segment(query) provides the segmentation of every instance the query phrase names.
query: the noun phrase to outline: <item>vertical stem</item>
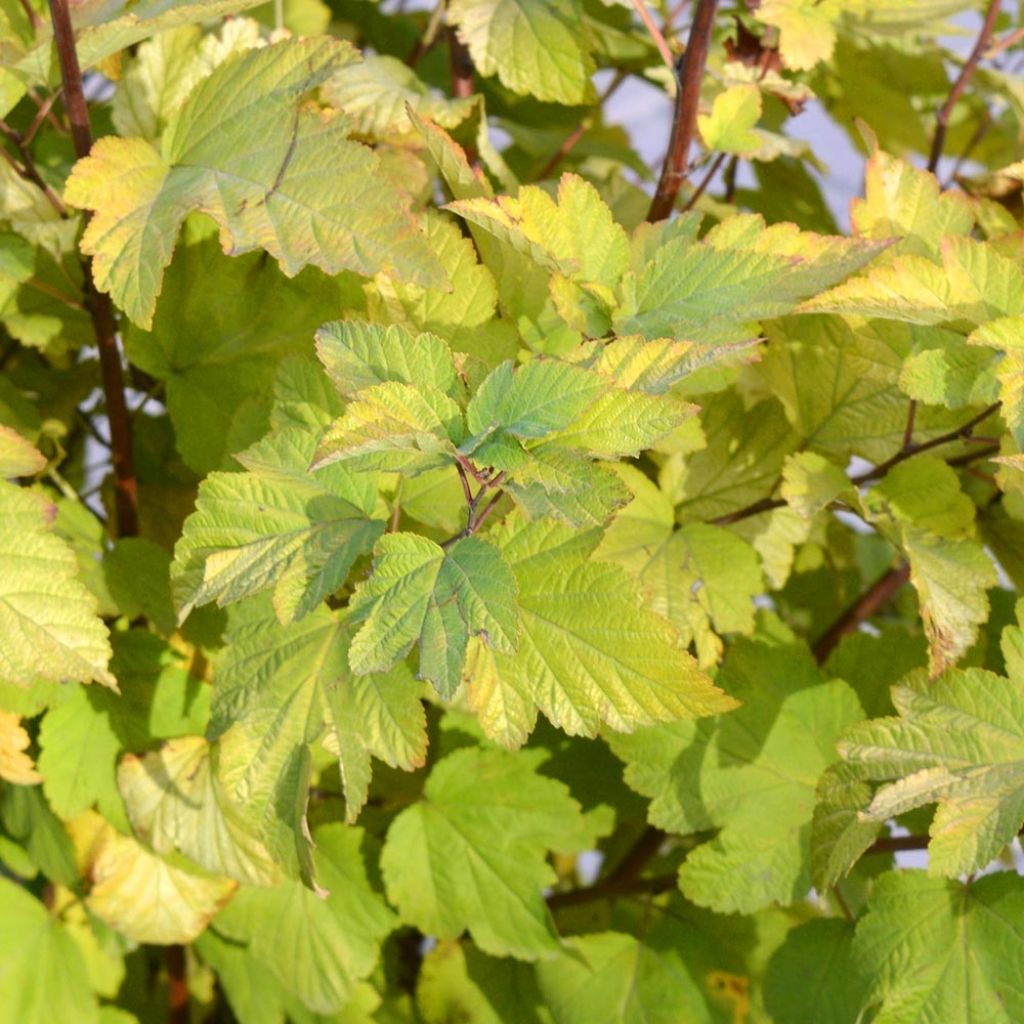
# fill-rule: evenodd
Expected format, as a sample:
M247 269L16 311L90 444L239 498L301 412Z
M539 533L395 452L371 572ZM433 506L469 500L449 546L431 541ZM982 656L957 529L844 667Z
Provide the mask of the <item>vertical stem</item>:
M965 88L974 74L994 31L994 26L1000 12L1001 0L990 0L983 25L974 46L952 88L945 102L938 112L936 127L932 142L927 168L930 172L935 173L941 157L947 131L949 119Z
M676 62L677 92L669 146L656 191L647 218L648 222L666 218L671 212L677 195L686 177L689 150L694 137L701 85L706 64L717 4L717 0L698 0L686 50Z
M110 427L111 455L115 481L115 500L117 531L120 536L132 536L138 533L137 484L134 468L131 418L127 406L114 310L109 297L97 290L92 275L91 260L83 261L85 304L89 312L99 352L104 399ZM55 38L63 83L63 99L70 123L76 155L80 159L88 155L92 147L91 131L67 0L49 0Z
M186 956L184 946L175 944L165 947L164 955L168 978L168 1024L189 1024L190 1019Z
M454 98L469 98L473 93L473 80L474 68L468 49L463 42L459 39L455 27L449 27L450 63L452 82L452 90Z

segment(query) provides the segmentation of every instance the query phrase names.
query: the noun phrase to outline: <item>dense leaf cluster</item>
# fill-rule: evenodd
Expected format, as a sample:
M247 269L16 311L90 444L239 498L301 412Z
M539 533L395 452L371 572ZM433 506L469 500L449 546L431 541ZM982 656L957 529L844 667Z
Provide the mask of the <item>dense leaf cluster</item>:
M1024 1021L1024 894L1017 837L1024 825L1024 182L1023 34L997 0L775 0L733 5L679 5L560 0L447 0L431 11L352 0L104 0L68 9L67 0L0 2L0 1023L483 1024L854 1024ZM825 164L789 123L807 107L864 152L864 186L844 235L821 189ZM614 91L644 78L666 92L676 118L653 208L654 173L607 111Z

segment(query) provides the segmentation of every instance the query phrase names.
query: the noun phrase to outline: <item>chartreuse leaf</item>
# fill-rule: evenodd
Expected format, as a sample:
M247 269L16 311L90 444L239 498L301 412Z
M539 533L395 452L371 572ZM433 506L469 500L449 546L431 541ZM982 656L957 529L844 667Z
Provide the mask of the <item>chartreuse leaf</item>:
M862 501L869 519L901 547L910 565L910 581L918 592L925 632L929 640L929 669L934 676L956 661L975 640L979 625L987 620L989 607L987 589L996 585L997 577L993 562L975 536L975 505L961 490L956 472L944 462L927 455L919 455L896 466L883 480L868 492Z
M70 204L96 211L82 240L83 250L92 256L96 281L138 325L148 328L181 223L189 212L198 209L217 221L224 247L233 254L266 248L289 277L312 263L331 275L346 269L369 275L385 268L425 283L440 283L404 198L396 191L379 188L378 159L369 149L349 141L344 119L327 120L304 105L305 96L354 58L354 50L339 41L325 38L286 41L232 56L196 87L168 125L160 151L142 139L107 138L97 143L90 156L77 164L66 186L65 197ZM326 178L320 171L329 164L335 172Z
M329 377L341 395L348 399L355 398L361 390L390 381L410 385L426 385L455 399L460 395L460 387L450 348L438 337L430 333L413 334L399 325L387 326L349 321L337 321L323 325L316 333L317 354Z
M944 324L965 321L977 324L1003 316L1017 316L1024 312L1024 269L991 245L965 237L945 237L939 247L941 264L921 256L907 255L869 270L864 274L804 302L800 312L834 312L899 320L922 325Z
M0 920L0 961L4 965L0 975L0 1020L7 1024L47 1024L56 1020L80 1021L84 1024L98 1024L97 1001L90 984L86 963L79 948L63 923L49 912L42 902L15 881L0 877L0 905L4 906Z
M930 683L920 672L909 675L891 691L899 717L868 720L852 728L839 743L840 753L862 779L879 784L861 816L880 823L919 806L938 804L930 830L929 874L951 877L966 874L986 866L1024 825L1024 680L1003 678L981 669L951 670Z
M877 148L877 141L872 138L873 151L865 167L865 198L851 201L851 220L856 235L866 238L900 240L883 256L888 262L902 253L939 258L942 238L969 234L976 220L968 196L957 190L942 191L935 175L894 157Z
M175 442L186 464L198 473L237 468L232 456L265 434L275 372L284 356L308 352L310 335L346 301L343 279L332 281L311 268L289 281L273 263L254 253L230 260L220 251L213 222L193 215L186 220L180 243L163 280L162 299L149 332L126 324L125 343L128 356L136 366L165 383L167 408L175 430Z
M999 383L999 398L1002 404L1001 414L1018 446L1024 445L1024 316L1017 315L997 318L984 324L972 333L967 339L968 345L979 345L1003 350L1003 354L995 368L995 375Z
M736 154L750 153L761 146L761 139L752 129L760 118L762 109L761 92L755 85L737 85L727 89L715 97L710 115L698 115L698 129L707 149Z
M538 99L568 104L580 104L593 100L594 90L590 79L596 67L590 53L587 25L577 0L454 0L447 16L468 48L475 66L483 76L497 75L502 85L516 93L532 95Z
M12 683L27 687L37 680L98 682L116 689L116 682L107 667L111 652L107 629L97 614L96 600L79 579L76 556L69 545L50 530L57 509L41 495L0 480L0 561L5 569L0 574L0 677Z
M619 477L611 469L582 457L579 453L551 441L531 449L530 457L501 485L524 510L530 518L554 517L575 526L602 526L617 508L629 501L629 493Z
M184 862L165 859L151 852L134 839L121 834L94 812L87 812L74 820L69 827L84 874L92 883L86 902L88 909L107 925L136 942L165 944L190 942L201 933L211 919L231 899L237 884L229 879L202 874Z
M790 223L767 227L758 215L744 214L717 225L699 242L687 233L674 234L654 249L640 269L626 273L619 288L621 298L613 322L617 333L655 338L668 337L707 341L737 341L756 332L756 320L783 315L796 307L799 302L864 267L885 247L885 243L819 235L800 231Z
M835 0L826 0L816 3L811 0L766 0L755 13L758 20L779 30L779 50L786 67L795 70L808 70L832 56L836 40L836 24L842 12L842 6Z
M359 981L371 973L380 955L380 944L395 925L395 916L369 884L362 846L365 834L359 829L326 824L315 831L317 873L328 891L321 897L295 881L268 888L242 887L225 911L215 919L216 931L239 943L247 944L250 955L312 1013L335 1014L352 998Z
M590 847L597 838L564 784L535 773L542 751L511 753L474 749L459 750L438 762L431 771L421 800L403 811L390 827L380 863L390 900L397 906L404 920L439 938L455 938L467 929L484 952L532 960L559 949L540 891L556 879L546 857L548 851L571 853Z
M784 1021L812 1020L819 1024L843 1024L857 1019L867 993L867 980L853 959L854 930L850 922L834 919L813 919L792 930L770 961L764 983L765 1004L775 1020Z
M268 436L237 457L247 471L242 473L212 472L201 484L195 512L188 518L175 549L173 585L181 620L195 607L215 600L221 606L269 589L279 618L285 622L305 616L343 583L355 558L370 548L383 529L383 522L372 517L376 501L375 477L371 474L353 475L345 466L332 466L313 475L307 469L316 445L316 434L295 427Z
M413 474L444 467L454 462L457 446L463 439L462 412L454 399L428 384L416 385L391 380L363 389L346 407L344 414L332 424L317 446L310 468L316 469L338 462L350 462L355 470L376 469Z
M634 495L633 501L620 511L608 528L595 557L619 563L640 581L653 609L673 622L679 629L685 644L695 641L700 662L705 667L720 660L723 648L718 634L730 632L751 633L754 627L754 597L764 591L757 554L744 539L723 528L700 523L688 524L677 530L672 502L651 480L629 467L620 467L619 472Z
M359 627L349 649L349 663L354 673L385 672L418 643L419 676L431 682L442 696L452 696L459 683L470 637L480 637L487 647L510 654L515 651L519 627L516 600L516 581L503 555L494 545L475 536L463 537L446 550L433 541L411 533L388 534L377 543L370 578L358 586L351 602L351 621Z
M370 777L370 755L407 770L422 765L426 748L426 723L417 684L401 662L385 673L354 676L348 666L348 646L352 630L337 614L321 607L300 622L281 627L263 604L240 608L227 635L229 642L216 662L211 735L227 737L235 748L244 751L243 737L261 754L253 761L239 760L243 771L234 782L233 791L252 822L254 810L264 818L258 824L273 849L281 792L294 784L291 769L301 749L319 736L326 720L330 723L327 745L339 758L348 819L352 821L365 801ZM301 829L291 842L305 844Z
M168 741L159 751L144 756L126 755L118 770L118 785L130 819L137 834L160 855L178 849L207 871L251 884L273 884L283 876L259 836L253 833L246 807L234 802L217 775L217 766L207 742L200 737L183 737Z
M0 478L7 480L17 477L37 475L46 467L46 459L28 440L11 427L0 425Z
M784 465L781 496L794 511L803 518L810 519L840 497L850 500L854 490L847 476L840 467L816 452L804 451L788 456Z
M538 966L538 982L546 1003L560 1024L629 1024L641 1020L655 1024L688 1021L710 1024L711 1017L701 991L695 983L678 951L650 945L632 935L618 932L601 932L576 937L569 942L570 954L542 961Z
M501 196L493 200L482 197L460 200L447 206L477 228L476 236L485 231L481 253L498 276L507 307L510 281L517 278L517 286L527 290L529 281L536 279L541 289L546 286L555 307L569 327L596 337L610 330L610 312L614 305L614 288L628 266L629 242L625 231L615 220L612 212L594 186L573 174L563 174L555 198L537 186L523 186L515 197ZM533 268L524 274L521 268L525 259Z
M379 141L402 141L414 130L408 110L446 129L454 129L471 115L478 101L471 97L449 98L430 89L405 62L394 57L380 54L366 54L361 61L343 66L328 80L323 89L323 96L326 101L343 112L351 120L353 133Z
M530 523L513 516L493 535L516 576L520 622L519 648L514 655L473 642L467 669L470 700L487 735L509 747L521 746L533 729L538 709L560 728L573 735L594 735L603 721L616 730L629 731L639 725L712 714L732 708L735 703L713 685L687 653L675 627L645 607L638 587L618 565L589 560L600 539L600 531L575 532L571 527L543 520Z
M21 716L0 708L0 777L7 782L19 785L32 785L43 780L36 770L32 755L27 752L31 741L22 724Z
M642 731L631 737L613 737L612 748L627 761L627 781L652 799L651 819L684 834L718 828L717 837L692 851L680 869L680 887L691 901L720 912L750 913L775 901L790 903L803 897L810 885L808 858L810 823L815 804L815 787L822 770L836 759L834 742L847 726L864 716L854 691L841 680L826 681L804 649L739 640L734 643L716 680L744 704L712 726L687 727L682 724Z
M1020 954L1024 919L1024 884L1013 871L972 880L969 884L931 879L921 872L905 871L888 873L875 882L866 915L858 922L853 948L855 962L870 982L867 1005L879 1024L932 1020L1010 1024L1024 1015L1024 961Z
M426 213L426 240L433 257L444 270L451 283L448 287L429 287L398 280L386 273L380 273L364 288L367 299L367 313L373 320L391 324L405 324L411 331L431 331L444 338L456 349L489 358L491 351L514 354L517 342L508 325L493 321L497 300L497 287L491 271L479 262L472 240L466 237L452 219L434 211Z
M169 5L161 0L103 0L103 2L76 9L73 14L79 63L85 69L145 38L178 26L201 22L227 15L233 15L259 4L262 0L240 0L236 3L225 0L194 0ZM52 35L46 23L35 37L37 41L15 64L16 72L34 81L45 82L55 74L52 57Z

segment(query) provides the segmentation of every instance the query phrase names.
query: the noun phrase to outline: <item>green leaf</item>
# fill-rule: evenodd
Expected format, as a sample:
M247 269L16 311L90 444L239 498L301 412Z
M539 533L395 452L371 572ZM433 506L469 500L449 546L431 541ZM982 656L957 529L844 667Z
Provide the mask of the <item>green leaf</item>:
M854 490L847 476L839 466L815 452L804 451L788 456L784 466L781 496L794 511L803 518L810 519L825 509L834 501L841 497L849 500Z
M675 530L675 515L671 501L652 481L626 466L619 471L636 497L618 514L606 532L596 557L620 563L640 581L653 609L678 626L685 644L695 641L700 662L704 668L719 661L724 648L717 634L730 632L751 633L754 627L754 598L764 590L759 563L756 553L746 541L726 529L696 522Z
M85 8L76 8L73 14L79 63L84 70L148 37L177 26L203 22L225 15L235 15L264 1L262 0L194 0L168 5L162 0L104 0ZM52 58L52 36L49 25L44 22L44 26L35 36L36 42L16 64L18 74L40 83L60 77Z
M815 3L811 0L766 0L756 11L756 19L779 30L778 47L786 67L795 70L809 70L822 61L831 58L836 40L836 24L842 11L841 6L834 0Z
M471 115L477 102L473 97L450 98L430 89L405 62L391 56L366 53L361 61L343 66L327 81L323 90L324 99L333 106L343 111L351 121L354 134L379 140L401 140L414 131L408 110L446 129L454 129Z
M84 1024L96 1024L98 1020L97 1002L90 985L85 961L77 945L63 924L49 913L44 905L18 884L6 878L0 878L0 905L4 906L0 920L0 958L5 968L0 974L0 1020L5 1024L50 1024L56 1020L80 1021Z
M64 192L67 202L96 212L82 241L83 250L92 256L95 280L138 325L148 328L181 223L191 210L200 210L217 221L225 249L237 254L265 247L289 277L312 263L331 275L347 269L368 275L386 267L403 276L434 284L437 279L405 200L398 193L379 188L377 158L369 150L349 141L344 121L330 122L303 106L303 98L354 57L351 49L335 40L286 40L231 57L196 87L169 124L160 152L145 140L108 138L97 142L89 156L77 164ZM315 170L327 164L335 171L328 179Z
M512 518L494 535L517 579L520 620L519 650L514 654L488 649L478 641L471 648L468 670L469 699L487 736L510 747L521 745L533 729L538 709L560 728L572 735L595 735L602 721L617 730L630 731L639 725L712 714L734 707L732 700L716 688L687 653L674 626L646 608L636 586L619 566L589 560L600 538L597 530L579 534L567 526L541 520L531 523Z
M56 681L98 682L116 689L116 681L106 667L111 653L107 629L96 613L96 601L78 578L76 558L71 548L50 530L57 509L41 495L0 481L0 562L5 567L0 580L0 676L12 683L27 687L39 678Z
M813 1020L822 1024L845 1024L856 1019L864 1004L867 991L866 980L853 959L853 928L847 921L815 918L792 930L770 961L764 983L764 999L769 1012L779 1021Z
M11 427L0 425L0 478L7 480L17 477L38 475L46 466L47 460L29 441Z
M801 647L736 641L716 681L744 703L737 711L722 717L714 728L657 727L630 738L615 737L612 747L628 761L627 781L653 800L651 820L685 833L719 829L716 838L695 847L680 869L680 886L688 899L721 913L750 913L775 901L787 904L803 898L811 884L808 861L810 824L815 804L815 787L822 770L837 758L833 743L846 727L864 716L856 696L843 680L826 680Z
M71 827L85 870L92 884L86 899L87 909L106 924L135 942L161 944L190 943L233 895L237 884L227 879L208 876L185 864L158 857L132 838L120 834L107 822L91 812L77 819Z
M217 931L238 942L247 943L252 956L310 1011L321 1014L337 1014L353 996L358 981L371 973L379 959L381 942L394 927L396 918L369 884L362 846L365 837L361 830L335 824L323 826L315 831L317 874L328 889L323 898L294 881L263 889L243 887L216 920Z
M587 32L582 10L575 0L455 0L449 12L450 23L458 28L459 36L469 49L475 67L485 76L497 74L502 84L515 93L532 95L538 99L577 105L592 100L594 92L590 79L596 67L589 51Z
M349 650L349 662L354 673L385 672L418 642L420 678L428 679L443 696L450 697L458 686L470 636L479 636L487 647L508 653L515 651L519 629L516 601L516 582L502 554L492 544L477 537L461 538L446 551L434 542L414 534L388 534L377 543L370 579L358 586L350 605L352 622L360 625Z
M337 321L323 326L316 333L317 354L331 380L342 396L351 400L364 390L390 381L413 386L427 386L454 398L459 397L460 387L450 349L441 339L430 333L413 334L399 325L384 326L350 321Z
M278 365L286 355L310 352L310 335L325 320L335 315L339 303L346 301L344 283L330 281L317 271L308 269L289 281L274 264L257 254L226 259L217 242L213 223L193 216L187 219L180 244L164 278L161 298L149 333L129 323L125 332L126 353L135 365L165 384L166 403L175 431L176 445L187 465L197 473L238 468L233 456L266 433L272 383Z
M751 130L760 119L762 110L761 91L754 85L738 85L730 87L715 97L710 115L698 115L698 128L707 150L741 154L747 154L760 148L761 138Z
M390 381L362 389L347 406L344 414L331 425L317 446L310 468L317 469L340 461L351 462L356 471L370 469L413 474L450 465L455 460L456 446L463 438L462 413L455 401L429 384L416 385Z
M559 1024L630 1024L640 1020L654 1024L669 1024L683 1020L710 1024L712 1020L702 994L677 950L654 947L631 935L617 932L600 932L570 939L570 954L543 961L538 966L538 982L547 1003Z
M466 416L468 431L477 438L489 438L498 432L524 439L536 439L566 429L607 390L607 383L595 374L570 364L551 360L533 360L515 370L511 362L504 362L485 378L468 406Z
M938 803L930 833L928 873L949 877L967 874L985 867L1024 825L1024 708L1021 683L975 668L951 671L931 682L916 672L892 689L898 717L871 720L852 728L839 743L840 754L865 779L881 783L862 816L878 823L917 807Z
M355 558L370 548L385 524L372 517L376 501L375 477L352 474L345 466L333 466L312 475L307 468L316 444L316 435L300 429L287 429L269 436L237 457L247 471L243 473L211 473L201 485L195 511L187 520L174 552L173 586L181 621L194 608L215 600L222 606L270 589L278 616L284 623L305 616L342 585Z
M878 149L876 140L865 170L865 198L852 200L851 217L854 230L861 237L879 239L900 239L884 257L889 260L900 254L939 257L942 238L953 235L968 235L973 228L975 217L967 196L956 190L942 191L935 175L917 168Z
M882 243L803 233L790 223L766 227L760 216L740 215L713 228L699 243L684 233L671 238L655 249L641 270L628 273L620 286L621 300L613 321L618 334L639 334L652 339L663 337L719 342L740 340L756 332L758 319L781 316L795 308L799 302L862 268L886 246Z
M959 480L951 467L931 456L921 454L895 467L884 479L867 493L862 503L870 520L892 535L904 551L910 566L910 580L918 593L925 632L929 640L929 666L933 677L952 664L974 643L979 625L988 618L989 603L986 591L997 584L996 569L980 542L975 539L975 504L961 492Z
M1010 872L973 880L969 885L930 879L918 871L888 872L876 882L866 914L858 924L854 944L855 961L871 981L868 1003L878 1024L897 1024L930 1019L978 1024L983 1021L1010 1024L1023 1014L1024 968L1019 952L1024 924L1024 893L1020 879Z
M207 871L251 884L272 884L280 880L281 874L259 836L252 831L246 806L234 802L220 779L208 743L200 737L183 737L168 742L159 751L140 757L129 754L122 761L118 771L118 785L133 827L138 835L159 855L179 850Z
M399 814L389 830L381 862L389 899L397 905L404 919L438 938L455 938L466 928L484 952L532 960L559 949L540 891L556 879L545 858L549 850L569 853L588 848L595 839L565 785L535 773L538 752L515 754L466 748L436 763L427 781L423 799Z

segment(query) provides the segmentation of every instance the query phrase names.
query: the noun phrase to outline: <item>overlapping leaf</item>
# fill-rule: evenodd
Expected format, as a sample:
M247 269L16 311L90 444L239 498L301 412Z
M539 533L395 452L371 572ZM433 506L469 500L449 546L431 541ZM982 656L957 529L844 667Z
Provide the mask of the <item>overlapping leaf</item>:
M42 496L0 480L0 560L5 568L0 578L0 677L24 687L41 678L57 681L99 682L116 688L116 682L107 667L111 652L107 630L97 613L96 599L79 580L76 558L70 546L52 533L51 526L57 509Z
M342 585L356 556L370 548L385 524L372 517L377 497L374 475L354 475L343 466L332 466L313 475L307 470L316 445L316 434L296 428L273 433L237 457L247 471L243 473L212 472L202 484L194 513L189 517L175 550L174 587L181 619L194 607L214 601L222 606L266 590L272 590L276 612L284 623L308 614L327 596Z
M704 716L731 709L733 701L715 687L686 652L676 628L646 607L638 590L621 567L589 559L600 538L598 531L576 532L567 526L541 520L531 523L513 517L494 535L517 579L520 622L519 646L515 655L489 649L478 641L473 644L467 669L470 703L477 711L486 734L508 746L520 746L533 729L538 710L569 734L594 735L602 721L623 732L654 722Z
M810 886L808 858L810 826L819 774L836 758L834 743L844 728L864 716L856 696L842 680L826 681L800 647L736 641L717 680L744 703L740 709L722 718L715 727L671 726L642 731L631 737L616 737L611 745L627 762L627 781L652 799L651 821L683 834L718 827L717 837L691 851L680 870L680 887L689 899L720 912L751 912L774 901L789 903L801 898Z
M148 327L181 223L191 210L200 210L217 221L225 249L235 254L265 247L290 277L311 263L332 274L347 268L368 275L385 268L429 284L437 278L406 201L397 193L379 187L376 155L347 139L345 121L328 119L303 105L304 97L354 57L351 48L324 37L314 40L289 40L232 57L198 85L170 122L160 152L143 139L102 139L75 169L64 193L68 203L97 211L81 243L92 257L96 281L139 326ZM319 172L326 164L334 168L331 177Z
M467 928L483 951L530 960L559 949L540 891L556 877L545 859L547 851L573 852L590 847L596 837L564 785L534 772L538 759L533 753L509 754L468 748L453 754L434 765L421 800L400 814L389 829L381 863L389 897L407 921L440 938L454 938Z
M349 664L355 673L384 672L418 645L420 677L429 680L443 696L451 696L459 683L470 637L479 636L488 647L511 654L516 648L519 629L515 579L498 548L477 537L463 537L446 550L431 540L414 534L388 534L377 544L371 576L356 590L351 605L352 623L360 625L349 650Z

